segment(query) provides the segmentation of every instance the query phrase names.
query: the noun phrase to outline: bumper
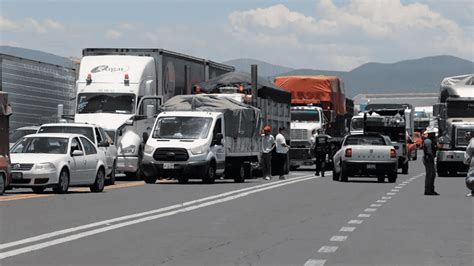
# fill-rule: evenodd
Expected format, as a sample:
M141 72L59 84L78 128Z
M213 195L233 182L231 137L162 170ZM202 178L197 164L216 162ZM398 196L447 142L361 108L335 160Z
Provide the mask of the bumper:
M57 177L56 179L57 174L56 172L46 173L38 173L38 174L30 172L22 172L12 171L12 177L10 185L12 187L39 187L57 185ZM21 177L17 176L21 173Z
M191 179L200 179L206 173L209 162L205 161L193 161L191 162L149 162L142 164L142 170L146 176L171 177L176 177L185 176ZM173 164L173 168L169 169L164 169L164 164Z
M463 151L446 151L442 150L437 152L437 161L440 162L459 162L463 163L464 159L464 156L465 152Z
M139 167L139 161L138 157L133 156L135 157L129 156L131 157L118 156L117 159L116 171L127 172L137 172L137 171Z
M343 162L343 167L349 176L356 175L372 175L389 174L396 173L398 169L397 162L393 161L394 162L367 162L351 161Z

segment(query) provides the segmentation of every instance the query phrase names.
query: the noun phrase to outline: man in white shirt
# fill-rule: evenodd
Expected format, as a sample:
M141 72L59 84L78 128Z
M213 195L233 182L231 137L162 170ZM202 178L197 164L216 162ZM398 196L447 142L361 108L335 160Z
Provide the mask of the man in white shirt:
M287 158L287 154L289 150L290 146L286 144L286 140L283 134L287 128L283 127L279 127L279 134L277 134L276 139L276 156L277 156L276 160L278 167L278 171L279 179L285 179L284 175L285 173Z
M266 181L271 179L271 163L272 157L271 159L272 151L275 146L275 141L274 137L270 134L271 130L271 126L266 126L263 128L262 141L262 147L261 156L263 177Z

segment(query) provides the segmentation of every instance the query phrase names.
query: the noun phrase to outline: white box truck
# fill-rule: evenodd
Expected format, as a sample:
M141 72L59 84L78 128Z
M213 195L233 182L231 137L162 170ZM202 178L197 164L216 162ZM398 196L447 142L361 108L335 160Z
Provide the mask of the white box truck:
M205 183L212 183L217 177L224 176L228 178L233 178L235 182L242 182L252 174L251 163L258 162L261 146L260 131L262 127L262 112L256 108L229 98L216 95L184 95L173 97L161 107L162 112L158 115L151 134L146 143L142 165L145 183L155 183L158 177L176 177L180 183L187 183L189 179L201 179Z
M140 165L143 157L144 135L149 133L154 123L154 118L160 105L173 96L191 93L192 85L218 75L234 70L233 67L194 57L160 49L141 49L87 48L83 50L83 57L80 64L79 76L76 85L77 94L76 99L75 122L96 124L106 129L108 134L117 140L118 153L117 170L123 172L129 177L140 179L142 175Z

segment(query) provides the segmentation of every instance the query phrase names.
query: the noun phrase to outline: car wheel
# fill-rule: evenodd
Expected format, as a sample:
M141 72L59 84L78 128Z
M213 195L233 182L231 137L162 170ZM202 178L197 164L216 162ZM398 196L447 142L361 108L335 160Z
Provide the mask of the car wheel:
M184 176L179 176L181 177L177 177L179 183L182 184L187 184L189 182L189 178Z
M32 191L37 194L40 194L44 192L45 188L46 187L32 187Z
M409 169L408 165L409 166L408 162L407 162L403 164L402 167L402 174L406 174L404 175L408 174L408 167Z
M60 174L58 184L53 188L53 192L55 193L62 194L67 193L69 186L70 180L69 173L67 170L63 169Z
M342 163L341 161L340 169L339 178L341 182L347 182L348 180L348 175L342 164Z
M111 173L109 174L109 178L106 182L107 185L113 185L115 184L116 176L115 178L116 172L116 162L114 159L114 161Z
M234 179L233 177L235 183L241 183L245 181L245 167L243 163L240 163L237 170L239 170L235 174Z
M105 182L105 174L103 169L101 168L97 171L96 178L94 184L91 186L90 187L91 192L102 192L104 188Z
M339 176L335 169L335 166L332 171L333 172L332 177L333 181L339 181Z
M377 181L380 183L384 183L385 179L386 178L382 175L378 175L377 177Z
M214 183L216 177L216 173L215 164L211 162L207 169L207 170L203 178L202 179L203 182L207 184L211 184Z
M397 172L393 173L389 176L389 177L388 179L389 183L395 183L397 179L398 174L397 173Z
M155 176L150 176L144 175L143 178L145 182L145 183L150 184L155 184L157 180L157 177Z
M3 195L5 190L5 178L3 174L0 174L0 195Z

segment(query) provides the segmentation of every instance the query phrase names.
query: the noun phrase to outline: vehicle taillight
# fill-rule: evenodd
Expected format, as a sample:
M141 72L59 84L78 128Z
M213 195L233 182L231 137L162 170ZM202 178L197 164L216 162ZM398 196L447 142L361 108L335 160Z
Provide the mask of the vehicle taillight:
M128 85L130 81L129 78L129 74L127 73L125 74L124 75L124 84L127 84Z
M347 149L346 149L345 153L345 157L352 157L352 150L353 149L349 148Z
M390 157L392 158L396 158L397 156L396 150L395 149L391 149L390 152Z

